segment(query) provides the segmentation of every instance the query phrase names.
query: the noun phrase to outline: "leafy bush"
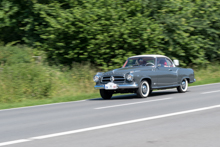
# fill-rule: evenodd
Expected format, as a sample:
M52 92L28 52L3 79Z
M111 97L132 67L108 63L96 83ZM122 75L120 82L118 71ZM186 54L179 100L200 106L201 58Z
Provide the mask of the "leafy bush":
M31 49L26 47L21 46L19 47L8 46L4 47L0 47L0 63L3 65L12 65L20 63L31 63L33 59L32 58L32 53Z
M3 102L21 101L24 99L38 99L45 98L51 96L51 93L53 89L53 84L51 78L53 73L48 71L37 65L32 64L28 63L21 63L16 65L8 66L4 66L0 73L0 101Z
M120 67L128 56L139 54L163 54L173 58L180 59L181 66L194 65L203 65L216 60L220 60L220 0L214 0L205 1L197 0L180 0L176 1L172 0L61 0L2 0L0 4L0 38L5 43L16 41L29 45L40 50L46 51L47 57L51 64L61 64L71 66L73 62L77 62L88 61L105 70Z
M0 66L0 102L18 102L23 101L27 99L31 100L38 99L46 99L59 96L74 96L78 95L82 93L94 93L95 89L93 88L94 84L92 77L95 75L96 71L91 65L87 63L83 64L74 63L71 70L65 67L60 68L56 67L47 66L44 62L39 63L34 61L32 57L34 51L29 48L13 47L0 47L0 60L2 63Z

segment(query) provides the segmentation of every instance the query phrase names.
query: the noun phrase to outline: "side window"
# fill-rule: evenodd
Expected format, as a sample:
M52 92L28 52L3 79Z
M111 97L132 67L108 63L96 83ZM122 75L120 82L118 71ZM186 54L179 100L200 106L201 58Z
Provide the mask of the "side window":
M173 67L173 63L168 59L166 57L167 67Z
M151 58L146 58L146 65L144 66L154 66L155 64L155 58L149 57Z
M157 60L157 66L163 67L167 67L167 63L165 58L163 57L158 57Z

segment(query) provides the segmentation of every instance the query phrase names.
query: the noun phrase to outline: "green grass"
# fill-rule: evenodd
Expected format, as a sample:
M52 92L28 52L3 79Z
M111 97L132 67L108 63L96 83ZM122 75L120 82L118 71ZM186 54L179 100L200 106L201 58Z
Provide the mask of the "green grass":
M0 105L0 109L5 109L14 108L30 106L41 105L46 104L57 103L64 102L75 101L89 99L100 98L100 95L98 91L96 91L96 92L88 94L80 94L71 96L55 97L48 99L32 99L34 100L27 99L20 102L5 103L1 103ZM190 84L189 86L201 85L205 84L218 83L220 82L220 77L218 78L214 78L201 80L197 82ZM120 95L122 94L118 94L116 95Z
M207 65L207 67L202 67L198 69L195 69L195 74L196 82L191 84L190 85L190 86L201 85L205 84L216 83L220 82L220 64L211 64Z
M219 78L207 79L202 80L191 84L189 86L203 85L206 84L219 83L220 81L220 76Z

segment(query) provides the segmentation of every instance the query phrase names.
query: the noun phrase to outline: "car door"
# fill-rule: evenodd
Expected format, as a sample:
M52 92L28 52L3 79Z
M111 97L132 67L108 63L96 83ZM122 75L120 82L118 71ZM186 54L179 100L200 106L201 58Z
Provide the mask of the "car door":
M157 78L157 82L156 86L160 87L174 85L178 82L176 82L177 80L177 76L176 69L173 64L168 58L162 57L158 57L157 60L157 66L156 70Z
M165 58L165 59L167 63L167 67L170 73L169 74L169 82L168 80L169 85L176 85L177 83L177 74L178 68L176 67L175 66L173 62L168 58Z

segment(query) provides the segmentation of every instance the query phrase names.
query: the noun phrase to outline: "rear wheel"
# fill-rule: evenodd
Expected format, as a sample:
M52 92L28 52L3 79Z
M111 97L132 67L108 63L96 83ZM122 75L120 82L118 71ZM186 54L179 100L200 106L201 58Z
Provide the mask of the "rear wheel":
M188 87L188 83L187 79L183 79L180 86L177 87L178 92L181 93L185 93L187 91Z
M113 94L113 92L109 90L101 89L100 90L100 94L102 98L106 100L111 99L111 98Z
M147 98L151 90L150 89L149 85L147 81L142 81L139 86L139 89L138 87L136 94L137 92L138 97L143 98Z

